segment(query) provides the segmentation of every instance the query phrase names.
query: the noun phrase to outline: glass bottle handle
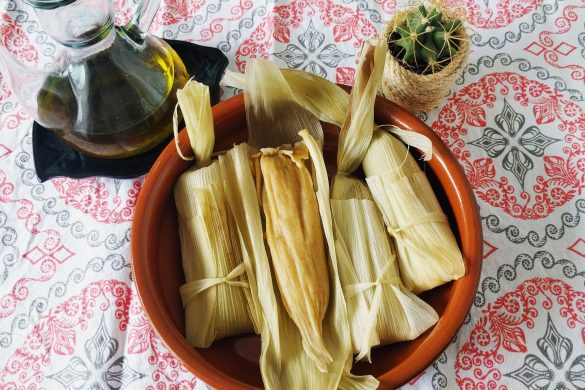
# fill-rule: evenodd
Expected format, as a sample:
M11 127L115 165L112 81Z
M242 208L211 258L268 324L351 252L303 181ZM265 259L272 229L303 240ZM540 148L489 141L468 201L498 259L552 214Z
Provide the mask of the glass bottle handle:
M153 20L160 5L160 0L139 0L138 5L133 18L130 21L127 26L133 29L138 28L139 31L144 34L148 33L148 30Z

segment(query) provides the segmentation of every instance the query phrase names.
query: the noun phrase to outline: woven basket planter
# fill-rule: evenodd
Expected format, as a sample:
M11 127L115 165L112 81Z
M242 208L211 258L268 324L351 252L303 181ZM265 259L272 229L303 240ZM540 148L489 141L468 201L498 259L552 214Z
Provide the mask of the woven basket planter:
M469 50L469 40L464 26L462 25L453 32L462 39L459 48L448 65L438 72L422 75L409 70L402 66L400 62L387 51L382 84L382 93L388 99L398 104L413 113L428 111L438 106L440 102L448 93L453 83L460 75L467 61ZM396 14L394 19L389 22L384 33L384 37L387 41L394 25L401 22L404 18L405 12Z

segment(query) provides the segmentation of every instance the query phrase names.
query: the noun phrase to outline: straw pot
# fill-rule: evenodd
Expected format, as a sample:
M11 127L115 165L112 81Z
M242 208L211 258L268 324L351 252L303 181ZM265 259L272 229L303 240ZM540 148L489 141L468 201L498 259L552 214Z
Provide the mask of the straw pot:
M460 75L467 61L469 50L469 40L463 24L453 32L460 40L459 48L454 54L449 64L440 70L427 74L419 74L404 67L388 50L386 56L382 85L382 93L388 99L398 104L413 113L428 111L438 106L440 102L448 93L453 83ZM388 41L394 26L402 23L408 11L397 13L387 25L383 37Z

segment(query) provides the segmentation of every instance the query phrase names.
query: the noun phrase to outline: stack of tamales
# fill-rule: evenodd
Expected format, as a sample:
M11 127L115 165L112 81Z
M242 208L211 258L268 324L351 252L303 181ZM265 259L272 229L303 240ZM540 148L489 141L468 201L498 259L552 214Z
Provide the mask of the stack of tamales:
M208 347L213 341L224 337L251 332L258 328L261 317L250 291L249 282L242 256L236 226L227 202L218 161L210 161L214 143L214 131L210 105L208 87L190 80L185 87L177 93L179 104L182 110L196 162L193 168L181 175L175 186L175 199L178 212L179 231L183 266L186 282L180 290L185 312L185 326L187 339L194 347Z
M335 84L301 71L280 69L265 60L249 60L245 76L228 72L222 83L245 89L249 139L211 162L214 139L208 89L190 82L178 95L197 164L179 178L174 191L179 215L181 246L186 282L180 289L186 312L187 339L196 347L206 347L222 337L256 331L262 338L260 366L266 389L310 388L329 389L370 389L379 383L372 377L351 375L352 353L369 359L372 347L416 338L439 319L435 311L414 294L463 275L462 256L427 179L402 143L387 132L375 129L373 109L383 67L386 46L382 40L364 48L351 97ZM330 191L322 153L323 133L318 119L341 126L336 172ZM368 183L352 175L363 164Z

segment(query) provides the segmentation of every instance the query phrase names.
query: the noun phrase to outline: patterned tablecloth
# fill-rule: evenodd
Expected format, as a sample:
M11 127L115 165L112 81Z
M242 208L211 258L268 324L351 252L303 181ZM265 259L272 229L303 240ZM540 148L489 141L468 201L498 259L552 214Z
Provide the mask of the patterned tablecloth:
M479 203L484 233L483 273L474 304L459 333L439 359L404 388L585 389L585 118L582 107L585 88L585 1L570 0L469 0L456 2L466 7L473 46L469 63L450 94L438 108L421 116L451 149L467 173ZM132 279L129 239L135 204L144 179L116 180L97 177L80 180L59 178L41 184L36 176L31 153L31 120L0 78L0 387L4 389L157 388L205 388L205 384L193 377L162 344L143 313ZM280 65L307 70L341 83L352 84L360 46L384 28L384 24L400 5L394 0L295 0L274 2L261 0L165 0L151 30L164 37L219 47L230 58L230 69L241 69L247 58L260 56L273 59ZM55 54L57 48L43 32L30 8L10 0L1 2L0 42L24 62L41 64ZM115 0L118 25L129 18L135 6L130 0Z

